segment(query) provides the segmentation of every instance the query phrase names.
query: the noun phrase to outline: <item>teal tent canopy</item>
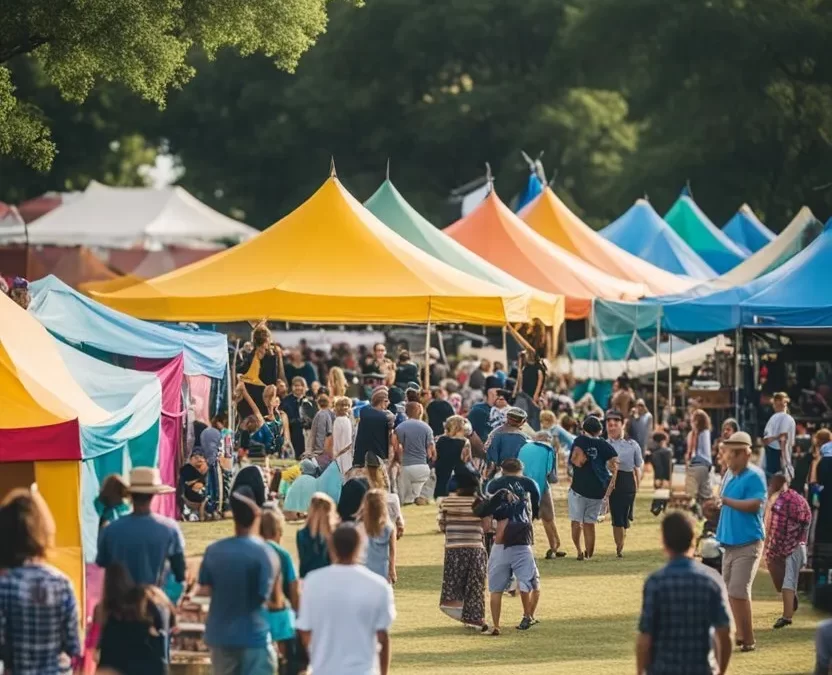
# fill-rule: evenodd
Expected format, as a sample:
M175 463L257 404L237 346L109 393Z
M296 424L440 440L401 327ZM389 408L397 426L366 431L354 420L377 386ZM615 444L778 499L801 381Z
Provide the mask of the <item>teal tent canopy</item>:
M754 254L775 239L776 235L767 228L757 217L753 211L747 204L743 204L737 212L723 228L723 232L734 242Z
M735 267L750 255L749 251L737 245L723 232L716 227L688 194L684 191L663 218L670 226L707 264L719 274L725 273Z

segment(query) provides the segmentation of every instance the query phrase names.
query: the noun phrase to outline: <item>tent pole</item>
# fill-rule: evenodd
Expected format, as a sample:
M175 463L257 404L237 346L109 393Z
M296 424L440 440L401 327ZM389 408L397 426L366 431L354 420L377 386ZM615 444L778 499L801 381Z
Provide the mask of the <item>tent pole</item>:
M739 395L740 389L741 367L740 361L741 357L741 344L742 336L741 329L737 327L735 335L735 351L734 396L735 400L734 404L735 412L735 420L736 418L739 425L740 422L740 406Z
M673 408L673 375L672 371L673 365L673 357L672 334L669 338L668 372L668 406L671 411Z
M654 409L653 413L654 417L654 422L659 419L658 414L658 386L659 364L659 356L661 336L661 309L660 307L657 316L656 329L655 365L653 394L654 400Z
M506 325L503 325L502 330L502 348L504 365L508 370L507 340L507 329Z
M424 381L423 387L425 391L429 391L430 387L430 359L429 355L431 331L430 306L430 301L429 301L427 321L426 328L425 349Z

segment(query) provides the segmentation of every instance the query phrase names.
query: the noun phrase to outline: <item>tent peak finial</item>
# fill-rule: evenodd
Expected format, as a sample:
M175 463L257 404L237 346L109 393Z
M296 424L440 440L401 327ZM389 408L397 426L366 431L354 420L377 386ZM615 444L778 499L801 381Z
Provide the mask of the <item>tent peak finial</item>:
M390 159L388 156L386 166L386 180L390 181Z
M331 156L330 171L330 177L337 177L337 173L336 172L334 156Z
M488 191L489 193L493 192L494 188L494 178L492 172L491 167L489 162L485 162L486 172L486 179L488 186Z

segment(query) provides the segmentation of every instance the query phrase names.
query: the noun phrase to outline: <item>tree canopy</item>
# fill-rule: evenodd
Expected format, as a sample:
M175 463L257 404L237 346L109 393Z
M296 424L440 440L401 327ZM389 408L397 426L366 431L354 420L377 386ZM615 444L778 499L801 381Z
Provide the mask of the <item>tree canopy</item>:
M451 221L458 212L446 199L450 190L483 173L486 160L492 163L498 192L507 199L520 190L528 173L519 151L539 152L559 194L593 225L605 225L646 193L660 213L667 209L687 180L704 210L720 225L745 201L776 231L805 203L824 219L832 209L832 77L830 5L814 0L700 0L671 4L657 0L590 0L576 5L565 0L445 0L374 0L359 8L356 3L293 0L217 3L206 0L138 0L130 3L90 0L64 14L63 3L41 0L17 3L55 13L66 39L30 50L33 56L8 60L11 80L0 65L0 153L16 153L38 168L50 162L55 141L59 151L49 175L27 170L16 160L0 160L0 199L15 200L51 189L82 188L91 177L128 185L142 180L137 168L159 149L171 152L183 170L179 183L216 208L263 228L307 198L325 179L333 155L342 181L362 199L382 181L388 157L393 180L411 202L438 225ZM52 22L30 19L26 31L4 30L21 44ZM72 20L100 5L109 6L109 19L93 17L73 34ZM325 8L330 13L327 33L298 61L326 23ZM10 38L0 37L0 64L10 49ZM0 16L0 28L22 22ZM111 26L125 26L122 38ZM13 81L19 96L7 93Z
M47 81L55 85L66 100L84 102L97 82L119 83L143 99L162 105L170 88L184 85L196 72L186 58L195 45L212 57L222 47L232 47L242 55L263 53L281 68L290 71L326 26L326 0L129 0L85 0L79 3L62 0L4 0L0 14L0 153L13 154L37 169L48 169L55 155L55 145L50 139L48 123L32 103L17 97L9 68L5 64L27 54L36 58Z

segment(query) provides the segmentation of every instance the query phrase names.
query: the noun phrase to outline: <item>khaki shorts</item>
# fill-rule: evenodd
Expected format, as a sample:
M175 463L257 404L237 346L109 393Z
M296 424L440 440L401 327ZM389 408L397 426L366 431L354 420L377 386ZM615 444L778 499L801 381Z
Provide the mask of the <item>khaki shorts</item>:
M751 588L759 566L763 548L763 541L757 541L745 545L737 546L724 546L724 552L722 564L722 575L727 588L729 598L746 600L751 598Z
M555 514L554 503L551 490L547 485L547 489L542 494L539 507L539 516L542 521L547 522L555 522Z
M713 491L710 481L710 466L700 465L690 465L686 467L685 484L685 491L688 497L696 500L701 503L713 497Z

